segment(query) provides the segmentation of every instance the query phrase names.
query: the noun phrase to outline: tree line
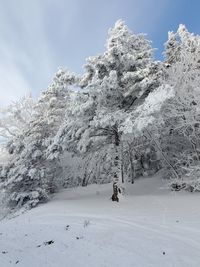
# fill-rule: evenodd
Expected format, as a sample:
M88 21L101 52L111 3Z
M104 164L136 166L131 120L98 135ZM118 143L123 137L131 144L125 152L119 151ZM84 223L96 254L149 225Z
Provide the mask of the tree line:
M156 61L153 56L154 50L150 41L142 34L133 34L128 28L123 21L119 20L109 32L105 52L87 59L84 74L80 76L65 69L59 69L48 88L41 95L38 100L33 100L31 96L27 96L0 111L0 134L2 138L0 162L0 193L3 197L2 204L14 209L21 207L31 208L41 202L47 201L53 193L64 187L83 186L94 183L113 183L113 193L112 200L118 201L118 189L123 187L123 183L134 183L138 177L151 175L159 171L167 179L170 189L179 190L200 191L200 85L200 36L188 32L184 25L180 25L176 33L170 31L164 48L164 61Z

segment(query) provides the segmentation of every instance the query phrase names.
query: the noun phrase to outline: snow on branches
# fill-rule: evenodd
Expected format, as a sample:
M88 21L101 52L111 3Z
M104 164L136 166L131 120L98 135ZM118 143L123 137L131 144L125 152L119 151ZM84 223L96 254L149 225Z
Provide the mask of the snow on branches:
M43 92L38 100L34 102L31 97L26 97L1 111L0 120L0 136L6 140L6 157L0 157L0 177L3 189L6 194L6 203L13 208L22 206L31 207L49 199L50 195L61 187L67 187L80 185L85 186L90 183L103 183L113 181L113 194L112 199L119 201L118 191L120 183L129 182L134 183L137 176L155 172L162 167L167 173L168 178L172 178L171 187L185 188L194 191L199 190L200 130L200 90L199 86L200 82L200 37L188 32L185 26L181 25L176 33L170 32L168 40L165 45L165 62L158 62L153 59L153 49L151 43L144 34L135 34L130 31L123 21L119 20L109 32L105 52L96 56L88 58L85 67L85 72L81 77L66 70L59 69L47 90Z

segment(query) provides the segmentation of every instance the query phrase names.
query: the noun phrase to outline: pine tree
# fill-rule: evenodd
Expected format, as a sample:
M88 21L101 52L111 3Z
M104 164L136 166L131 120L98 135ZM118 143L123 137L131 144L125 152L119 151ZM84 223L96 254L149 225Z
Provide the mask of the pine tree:
M111 149L113 172L112 170L113 180L115 185L119 182L121 174L121 163L120 148L122 132L120 127L127 116L130 116L131 110L145 99L151 91L158 87L159 83L158 79L159 73L159 67L158 63L154 63L152 57L153 50L149 41L145 39L144 35L139 34L137 35L132 34L122 20L116 22L115 27L109 31L109 36L106 47L107 49L105 53L88 59L86 67L86 73L81 80L80 84L88 93L96 108L94 116L90 123L91 127L91 136L103 136L110 141ZM118 200L116 196L114 200ZM98 144L98 139L96 141Z
M200 156L199 152L200 150L199 137L200 133L199 129L200 121L199 122L200 115L198 106L200 105L200 96L199 91L200 77L199 73L200 65L200 36L189 33L184 25L180 25L176 34L175 34L177 42L179 57L171 63L167 70L167 82L173 86L175 95L174 98L167 102L163 107L162 115L165 126L160 128L161 134L160 139L162 148L170 163L175 169L177 174L171 173L171 168L164 167L167 169L167 176L172 178L172 187L176 188L191 188L190 180L188 178L197 173L198 178L198 170ZM198 181L195 185L195 179L191 181L191 182L195 188L199 188Z
M170 65L180 60L180 45L177 36L178 35L173 32L168 32L168 39L166 43L164 44L165 48L164 54L163 52L165 58L165 62Z
M56 74L51 85L48 88L43 94L35 108L36 112L34 117L30 123L30 127L23 132L23 147L15 153L11 163L4 167L7 171L4 186L7 193L7 198L8 205L12 207L21 206L33 207L39 202L46 201L50 193L54 192L56 188L56 178L61 175L62 169L58 161L52 161L47 152L48 148L51 144L53 138L61 124L67 103L69 94L69 86L74 83L75 76L63 70L59 70ZM54 147L54 150L59 150L61 147Z

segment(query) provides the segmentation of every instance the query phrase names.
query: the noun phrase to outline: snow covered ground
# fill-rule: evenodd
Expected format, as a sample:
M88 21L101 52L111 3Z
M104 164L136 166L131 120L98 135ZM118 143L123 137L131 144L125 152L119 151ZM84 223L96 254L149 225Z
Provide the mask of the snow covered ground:
M166 189L164 182L157 177L140 179L128 190L127 195L122 198L119 203L114 203L109 199L111 195L111 185L93 185L83 188L65 190L55 195L53 200L30 211L12 219L5 219L0 222L0 267L16 266L31 267L77 267L81 266L94 267L119 267L196 267L200 266L200 194L180 193L171 192Z

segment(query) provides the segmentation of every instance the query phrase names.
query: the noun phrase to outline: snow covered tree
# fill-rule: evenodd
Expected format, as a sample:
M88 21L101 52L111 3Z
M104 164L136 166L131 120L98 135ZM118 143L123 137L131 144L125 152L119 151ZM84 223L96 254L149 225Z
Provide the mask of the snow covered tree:
M105 182L112 181L117 182L121 180L122 171L121 169L122 161L121 157L122 147L121 138L123 133L119 128L127 116L130 116L131 111L145 99L145 97L159 85L159 76L160 74L159 63L153 61L152 56L153 50L149 41L141 34L135 35L131 33L122 21L118 21L113 29L110 30L105 53L88 59L85 67L87 71L80 80L79 85L83 89L73 96L66 112L65 120L54 139L53 144L61 146L63 151L68 151L76 156L88 166L83 172L82 185L93 182ZM55 157L60 157L60 154L54 153Z
M23 134L24 130L28 128L33 117L35 113L34 106L35 108L35 102L31 96L32 95L27 95L22 98L18 101L14 102L7 107L3 108L0 109L0 139L1 143L0 145L3 145L5 153L9 152L10 155L14 153L14 151L17 147L20 148L22 144L23 138Z
M28 95L23 97L18 101L16 101L9 105L8 107L0 109L0 137L4 139L7 142L13 139L18 138L19 138L25 128L27 128L34 114L34 110L35 102L31 96L32 95Z
M178 35L173 32L168 32L168 40L165 44L165 50L164 52L165 62L170 65L180 60L180 46L179 41L177 36Z
M21 206L33 207L39 202L47 200L49 194L55 191L57 184L57 178L61 175L62 169L58 161L52 160L50 156L47 152L49 147L52 143L52 139L55 135L63 119L63 114L68 102L68 97L70 93L69 86L73 84L75 79L75 76L67 71L59 70L56 74L51 85L48 87L47 91L43 93L35 108L35 114L30 123L30 125L23 133L23 146L15 151L14 152L13 160L3 168L5 178L4 187L7 193L7 199L8 205L12 207ZM59 147L54 147L54 150L59 150Z
M87 161L89 160L90 156L86 153L87 149L91 142L88 138L90 123L94 115L95 110L94 103L88 96L88 93L77 91L79 92L71 92L67 107L66 108L63 122L60 126L58 131L54 138L52 143L47 152L50 153L52 158L58 159L62 161L66 170L66 172L64 184L68 184L70 186L75 185L79 185L83 184L83 180L86 172L87 172L86 167L88 165ZM71 169L70 164L72 164L74 169L73 174L74 178L67 174L71 173ZM61 150L54 150L54 147L61 147ZM68 157L69 162L65 161ZM77 163L75 168L75 162ZM68 181L71 180L71 182Z
M153 50L151 46L151 42L147 40L143 34L132 34L123 21L119 20L115 24L114 28L109 30L109 36L106 47L106 51L104 54L89 58L85 67L86 69L86 73L80 83L84 88L86 87L94 92L94 98L99 93L99 105L103 100L105 105L115 106L126 109L130 108L138 98L141 98L143 94L146 95L158 85L159 65L158 62L153 62L152 58L153 54ZM102 81L104 86L100 86Z
M159 86L159 79L160 71L158 62L154 62L152 58L153 50L150 43L143 34L132 34L123 21L119 20L115 24L114 28L109 31L109 36L106 47L106 52L101 55L87 59L86 72L81 80L80 84L88 93L90 98L94 101L96 109L93 119L90 123L91 127L91 137L96 136L103 137L109 141L112 148L111 156L113 168L112 174L114 183L119 182L121 173L121 162L120 150L122 132L120 127L126 117L130 117L131 112L136 106L141 104L151 91Z
M199 73L200 65L200 36L189 33L184 25L180 25L176 35L177 45L179 48L179 58L173 61L166 71L167 75L167 82L173 86L175 94L174 98L167 102L163 107L163 114L164 126L161 130L161 145L170 162L174 167L178 175L175 178L173 177L171 184L174 189L187 188L190 184L189 180L190 176L188 173L195 173L199 165L200 153L200 145L199 141L200 133L200 114L199 110L200 100L200 90L199 86L200 82L200 77ZM200 187L199 185L195 185L195 190ZM194 172L190 172L193 168ZM168 177L171 176L168 172ZM185 181L186 178L187 184Z

